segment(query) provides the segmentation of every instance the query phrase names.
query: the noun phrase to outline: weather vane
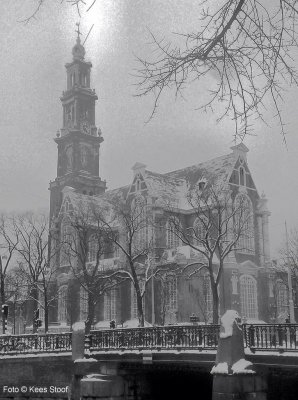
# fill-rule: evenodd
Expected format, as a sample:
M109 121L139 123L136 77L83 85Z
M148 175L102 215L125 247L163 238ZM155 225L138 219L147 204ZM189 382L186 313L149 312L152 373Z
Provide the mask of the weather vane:
M77 30L75 31L77 34L77 40L80 41L80 35L82 35L82 33L80 31L80 23L78 22L76 23L77 27Z

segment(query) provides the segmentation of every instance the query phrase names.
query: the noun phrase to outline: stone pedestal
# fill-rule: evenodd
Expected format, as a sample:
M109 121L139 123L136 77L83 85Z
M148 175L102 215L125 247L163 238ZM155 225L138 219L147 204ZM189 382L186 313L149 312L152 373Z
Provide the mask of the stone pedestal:
M242 375L214 375L213 382L213 389L212 400L267 400L267 385L265 379L260 376L256 375Z
M119 376L113 376L98 374L93 374L85 377L81 380L81 399L90 400L124 400L124 383L123 379Z
M238 314L235 310L228 310L221 319L221 329L215 365L212 369L213 379L213 383L212 400L267 400L267 384L265 378L257 375L253 364L245 359L244 345L243 340L243 333L240 318Z

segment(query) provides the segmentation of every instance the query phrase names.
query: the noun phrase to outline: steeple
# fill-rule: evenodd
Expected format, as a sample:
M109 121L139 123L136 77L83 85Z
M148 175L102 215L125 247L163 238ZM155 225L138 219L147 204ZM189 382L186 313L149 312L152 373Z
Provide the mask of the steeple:
M60 208L62 195L61 194L62 189L66 186L72 187L78 192L83 194L94 195L100 194L104 192L106 188L106 184L99 176L99 152L100 144L103 140L100 129L97 129L95 122L95 105L98 98L94 89L90 89L90 78L92 65L90 61L85 61L85 50L83 45L81 44L79 23L77 26L77 34L76 43L72 50L73 60L65 65L67 78L66 89L62 94L61 98L63 113L62 127L57 133L55 140L58 146L57 178L50 183L51 197L51 208L50 215L53 216Z
M77 27L77 31L76 29L77 35L77 40L75 45L72 50L73 58L73 60L84 60L85 53L85 49L83 45L81 43L80 37L81 33L79 28L80 24L78 23L76 23Z

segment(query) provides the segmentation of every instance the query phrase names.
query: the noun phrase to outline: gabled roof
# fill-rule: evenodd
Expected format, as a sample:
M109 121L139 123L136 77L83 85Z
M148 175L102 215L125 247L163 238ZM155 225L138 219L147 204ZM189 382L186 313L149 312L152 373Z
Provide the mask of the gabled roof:
M155 198L157 204L163 205L167 204L180 209L189 210L190 206L187 200L187 193L197 185L201 181L205 181L219 186L223 186L228 183L234 167L239 157L239 152L248 152L248 148L239 145L232 148L233 152L229 154L222 156L188 167L162 174L154 172L149 170L145 170L145 165L137 162L134 167L142 167L142 177L146 184L146 190L149 196ZM78 193L68 188L68 194L70 194L74 206L85 202L97 203L99 205L110 199L121 198L125 200L130 193L131 185L127 185L122 187L106 191L105 194L98 196L90 196Z

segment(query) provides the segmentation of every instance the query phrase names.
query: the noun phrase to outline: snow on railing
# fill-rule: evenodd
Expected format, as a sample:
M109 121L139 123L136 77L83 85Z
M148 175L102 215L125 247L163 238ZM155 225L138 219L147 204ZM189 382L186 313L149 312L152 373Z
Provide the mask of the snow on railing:
M111 350L124 349L130 350L153 349L217 349L219 330L219 325L199 325L197 326L166 326L126 329L128 328L97 331L91 331L88 342L89 351Z
M247 324L243 325L244 339L245 347L249 348L253 351L260 350L277 350L281 352L286 351L298 351L298 324L291 324L288 323L284 324Z
M171 350L217 350L220 327L219 325L172 325L170 326L158 326L139 328L127 328L96 330L92 330L90 335L86 335L85 345L87 351L92 352L115 350ZM252 351L262 350L283 352L284 351L298 351L298 324L242 324L243 330L244 346ZM0 356L6 355L29 354L71 352L72 348L72 333L66 333L32 334L16 335L4 335L0 336Z
M35 334L13 335L6 335L0 336L0 355L11 355L25 353L29 354L38 353L46 353L67 352L71 351L71 333L58 333L53 334Z

